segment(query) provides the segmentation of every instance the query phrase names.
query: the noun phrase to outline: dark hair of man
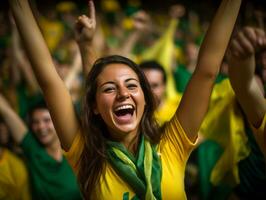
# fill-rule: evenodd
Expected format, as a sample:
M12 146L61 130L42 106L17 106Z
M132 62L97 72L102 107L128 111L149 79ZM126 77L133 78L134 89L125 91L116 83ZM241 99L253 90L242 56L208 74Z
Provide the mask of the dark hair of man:
M104 68L110 64L124 64L132 69L137 75L139 79L141 87L143 91L146 103L143 115L141 120L139 133L144 134L146 138L150 140L151 143L156 144L160 141L161 135L154 117L155 104L151 90L143 72L134 62L124 57L115 55L98 59L94 64L86 80L86 87L85 98L83 104L83 109L84 115L82 123L83 127L82 133L85 143L79 162L79 168L78 177L82 193L85 199L90 199L98 182L101 175L104 171L107 159L106 154L106 140L110 138L107 127L105 123L99 114L96 115L93 111L94 105L95 107L97 84L97 78Z
M49 110L46 103L44 99L40 99L40 100L35 103L35 104L31 106L28 112L27 117L27 121L30 129L31 131L31 127L33 122L33 118L32 118L35 111L38 110L45 110L49 111Z
M157 62L153 60L148 60L150 61L145 61L139 64L139 67L143 70L157 70L161 72L163 76L163 81L165 85L167 81L167 76L165 71L162 65L161 65Z

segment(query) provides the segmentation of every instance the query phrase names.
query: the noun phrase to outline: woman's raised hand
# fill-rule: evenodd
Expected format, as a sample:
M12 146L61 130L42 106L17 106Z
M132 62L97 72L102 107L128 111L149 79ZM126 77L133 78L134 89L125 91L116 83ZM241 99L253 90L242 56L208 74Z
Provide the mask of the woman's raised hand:
M91 42L93 38L96 28L96 22L95 9L94 4L92 0L89 0L88 3L88 16L84 15L79 16L76 22L75 27L75 38L77 42L78 43L87 42Z

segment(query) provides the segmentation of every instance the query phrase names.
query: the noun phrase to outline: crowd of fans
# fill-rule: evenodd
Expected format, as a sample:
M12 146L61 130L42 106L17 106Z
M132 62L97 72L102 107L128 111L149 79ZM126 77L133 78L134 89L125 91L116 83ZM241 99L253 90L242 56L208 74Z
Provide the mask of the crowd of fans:
M81 199L74 173L65 159L65 153L62 151L40 89L32 70L31 65L25 52L12 15L8 9L0 11L0 145L0 199L68 199ZM116 54L125 56L135 61L143 70L155 96L157 108L155 116L161 126L171 119L178 105L197 63L198 54L202 41L211 21L211 17L215 10L215 3L202 0L200 10L195 3L178 2L166 9L158 10L148 9L149 5L139 0L129 0L125 3L114 0L103 0L95 2L97 24L92 43L93 49L90 60L91 64L99 57ZM196 148L190 156L186 169L185 186L188 199L248 199L252 197L256 199L261 199L266 196L265 187L266 183L265 160L261 151L254 138L250 124L236 99L228 78L228 57L225 56L213 90L207 115L200 129ZM38 1L30 1L33 11L51 54L58 74L64 82L71 95L78 116L82 115L81 111L84 89L85 79L82 67L83 62L78 45L79 39L75 31L79 29L75 23L79 16L86 13L86 2L66 1L51 2L44 5ZM265 31L266 13L264 4L247 1L242 6L233 36L246 26L259 28ZM256 55L256 78L261 89L265 94L266 80L266 48L260 48ZM8 121L5 114L7 109L17 115L18 121ZM12 123L21 123L20 134L16 135ZM50 178L51 182L43 181ZM217 33L217 40L221 37Z

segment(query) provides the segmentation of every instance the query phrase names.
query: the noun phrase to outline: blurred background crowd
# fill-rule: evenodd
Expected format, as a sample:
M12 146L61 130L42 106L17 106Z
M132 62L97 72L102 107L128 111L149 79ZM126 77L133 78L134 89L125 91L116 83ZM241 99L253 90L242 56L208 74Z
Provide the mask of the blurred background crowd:
M152 77L147 77L158 100L158 110L156 114L158 120L161 125L171 117L179 102L196 64L199 48L210 21L220 1L210 0L166 0L162 1L146 0L95 0L97 19L97 28L93 43L96 57L113 54L119 54L130 58L139 64L149 60L148 65L154 65L155 62L163 67L167 79L163 80ZM266 168L260 151L251 155L252 147L259 151L251 134L244 116L236 102L234 95L227 78L227 62L225 57L219 74L216 81L208 114L201 128L198 147L192 154L187 165L185 181L188 199L242 199L250 188L249 194L255 195L257 190L252 187L262 188L266 186L265 172L261 173L260 169ZM53 1L49 0L43 1L36 0L31 2L33 10L56 65L58 73L70 91L78 114L80 110L84 79L82 75L81 59L75 39L74 25L78 16L87 12L86 1ZM29 122L29 111L42 100L42 95L22 46L13 20L8 9L8 5L1 2L0 11L0 92L8 101L11 106L21 118L27 123ZM266 26L266 0L260 0L252 1L248 0L243 3L235 31L245 26L259 27L265 30ZM19 160L24 160L23 152L17 144L13 142L10 133L10 129L0 116L0 149L8 149L16 155ZM256 75L264 91L266 84L266 50L258 52ZM247 185L239 184L248 180L250 176L259 179L259 183L252 186L252 181ZM0 189L3 179L1 168L4 158L0 150ZM247 159L256 160L255 165L247 169L245 162L252 162ZM160 84L165 85L156 95L156 90ZM257 171L255 175L249 171ZM168 105L162 107L162 102ZM219 40L219 33L216 38Z

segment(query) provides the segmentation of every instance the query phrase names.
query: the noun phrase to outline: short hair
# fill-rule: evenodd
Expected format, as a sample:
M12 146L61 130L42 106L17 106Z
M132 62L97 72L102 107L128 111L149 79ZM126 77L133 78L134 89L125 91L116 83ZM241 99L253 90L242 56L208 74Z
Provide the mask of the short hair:
M43 98L41 99L36 102L30 107L28 112L27 115L27 121L30 128L31 130L31 126L33 121L32 117L34 112L37 110L45 110L49 111L49 110L46 103L44 99Z
M157 70L161 72L163 76L163 81L165 85L167 81L167 77L166 72L162 65L160 65L157 61L153 60L147 60L149 61L145 61L139 64L139 67L143 70Z

